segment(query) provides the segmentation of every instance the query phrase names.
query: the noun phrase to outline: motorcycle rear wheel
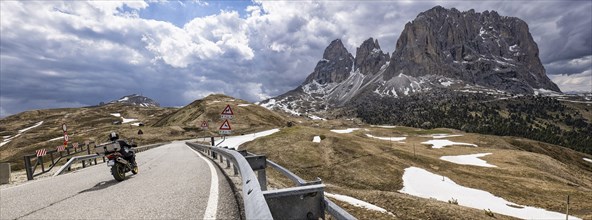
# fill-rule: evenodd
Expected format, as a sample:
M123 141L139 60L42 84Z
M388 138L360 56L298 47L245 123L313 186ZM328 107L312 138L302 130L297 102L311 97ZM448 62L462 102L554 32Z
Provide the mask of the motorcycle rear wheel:
M118 181L123 181L125 178L125 168L122 164L116 163L111 167L111 172L114 178Z

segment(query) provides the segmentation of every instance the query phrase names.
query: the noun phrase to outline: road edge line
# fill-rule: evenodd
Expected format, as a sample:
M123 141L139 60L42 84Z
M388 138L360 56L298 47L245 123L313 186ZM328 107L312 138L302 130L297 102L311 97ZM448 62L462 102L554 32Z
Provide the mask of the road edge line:
M218 188L219 183L218 176L217 172L211 161L190 147L185 145L207 163L210 170L211 176L210 194L209 195L206 209L204 214L203 219L216 219L218 202L219 191Z

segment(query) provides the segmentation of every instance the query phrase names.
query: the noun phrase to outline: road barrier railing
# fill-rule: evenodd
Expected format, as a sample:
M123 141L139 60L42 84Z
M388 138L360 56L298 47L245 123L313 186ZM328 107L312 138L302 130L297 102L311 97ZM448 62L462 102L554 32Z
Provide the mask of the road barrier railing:
M237 151L233 149L223 148L188 142L185 143L194 149L199 151L215 160L218 159L222 164L226 158L226 168L230 168L232 162L234 175L240 173L242 181L242 192L246 219L314 219L325 218L325 210L332 216L338 220L353 219L357 219L329 200L324 195L324 190L325 186L319 178L313 181L308 182L304 180L285 168L268 159L263 155L256 155L249 153L245 150ZM271 190L267 190L267 180L265 169L268 165L282 173L294 182L297 186L281 189Z
M65 170L70 170L70 168L75 162L80 161L84 161L99 158L103 157L103 162L105 162L105 160L104 155L94 154L90 154L88 155L78 156L70 158L67 163L62 166L59 170L55 172L53 176L57 176L62 174ZM154 144L142 146L134 148L134 152L137 153L152 149L167 144L165 143L157 143L159 144Z
M64 151L52 150L46 151L46 154L39 156L36 154L24 155L24 162L25 168L27 175L27 180L33 180L35 176L37 176L48 172L55 166L56 166L61 159L73 156L78 154L85 153L90 154L90 147L96 144L93 142L86 142L83 146L78 143L74 143L64 148ZM47 159L51 163L46 170L45 163ZM37 166L41 166L40 172L37 172ZM85 161L83 161L83 167L87 167ZM93 162L97 163L96 158ZM74 145L79 146L75 148Z

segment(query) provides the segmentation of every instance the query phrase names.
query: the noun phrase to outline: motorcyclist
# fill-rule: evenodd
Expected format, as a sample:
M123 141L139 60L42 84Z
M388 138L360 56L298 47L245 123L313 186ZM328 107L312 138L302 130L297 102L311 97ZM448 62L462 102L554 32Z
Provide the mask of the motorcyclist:
M135 153L132 148L137 147L137 144L131 143L133 144L128 144L126 140L122 139L119 139L119 135L115 132L111 132L109 135L109 140L113 142L118 142L121 147L120 151L118 152L122 154L124 159L128 161L129 161L132 166L132 168L136 166L135 157Z

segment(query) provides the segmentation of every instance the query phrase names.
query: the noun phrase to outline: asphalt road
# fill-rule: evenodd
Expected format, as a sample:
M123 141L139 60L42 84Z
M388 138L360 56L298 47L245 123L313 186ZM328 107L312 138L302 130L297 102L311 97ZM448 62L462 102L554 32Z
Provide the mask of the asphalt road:
M109 167L102 164L55 177L37 180L13 187L0 190L0 219L157 219L201 219L205 218L228 219L236 219L240 218L237 204L228 182L217 166L199 156L182 142L176 142L140 153L136 156L140 171L137 175L127 173L126 181L118 182L111 176ZM210 192L217 194L210 196Z

